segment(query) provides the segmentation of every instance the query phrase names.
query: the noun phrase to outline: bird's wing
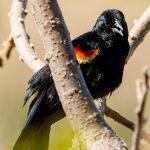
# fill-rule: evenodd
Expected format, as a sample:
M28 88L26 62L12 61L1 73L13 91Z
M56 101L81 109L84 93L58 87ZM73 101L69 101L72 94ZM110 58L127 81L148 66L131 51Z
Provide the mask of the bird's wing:
M99 55L101 51L101 48L99 46L99 38L95 32L89 31L91 32L88 32L80 36L79 37L72 41L74 47L74 51L77 59L80 64L84 64L92 61L95 57Z

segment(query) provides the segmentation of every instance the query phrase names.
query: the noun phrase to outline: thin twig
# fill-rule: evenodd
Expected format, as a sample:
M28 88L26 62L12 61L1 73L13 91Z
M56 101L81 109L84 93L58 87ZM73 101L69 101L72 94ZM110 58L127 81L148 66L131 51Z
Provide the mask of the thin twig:
M105 108L105 114L108 118L109 117L119 123L132 130L133 132L135 129L135 123L131 121L123 116L118 112L117 112L114 110L110 108L106 105ZM141 132L141 138L142 138L148 142L149 144L150 142L150 133L147 132L143 130Z
M145 69L144 67L143 73L143 77L142 79L138 79L136 83L136 90L137 100L137 104L136 113L138 118L137 119L137 123L135 127L135 132L133 133L133 137L132 148L130 149L135 150L139 150L139 147L140 137L143 125L145 121L144 116L144 111L145 105L147 98L149 90L149 78L147 66Z
M130 50L128 56L126 60L126 64L127 63L129 59L133 54L136 49L143 41L147 33L149 32L150 28L150 6L149 6L140 18L133 27L130 32L129 35Z
M133 131L134 131L135 124L133 122L126 118L119 114L121 113L117 112L110 108L106 105L105 108L105 114L106 116L111 118L118 122L119 123L125 126Z
M14 40L17 50L20 56L20 60L24 61L27 66L35 72L39 70L44 64L36 55L34 48L34 46L30 41L29 35L27 34L25 26L24 19L25 16L27 11L26 8L26 0L21 0L23 1L17 0L13 0L13 1L10 13L9 13L11 29L12 36Z
M3 42L2 47L2 49L0 49L0 67L3 66L3 59L6 58L8 59L9 58L13 48L15 45L12 37L11 34L10 34L7 40Z

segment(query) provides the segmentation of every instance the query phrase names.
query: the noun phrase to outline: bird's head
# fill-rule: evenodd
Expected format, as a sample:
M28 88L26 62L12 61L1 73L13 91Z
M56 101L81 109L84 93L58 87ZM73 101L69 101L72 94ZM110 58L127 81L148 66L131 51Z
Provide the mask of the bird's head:
M107 37L108 36L117 36L124 37L126 40L128 37L128 31L127 24L125 20L124 16L122 12L116 9L109 9L102 12L102 13L98 18L94 27L93 30L96 30L97 33L102 36L103 34Z

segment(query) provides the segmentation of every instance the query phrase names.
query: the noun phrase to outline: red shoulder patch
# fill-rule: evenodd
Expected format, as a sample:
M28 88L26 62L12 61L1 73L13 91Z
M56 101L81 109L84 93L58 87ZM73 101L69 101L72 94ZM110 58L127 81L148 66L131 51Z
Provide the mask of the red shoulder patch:
M95 49L92 49L87 51L83 51L80 46L81 45L79 45L75 47L74 50L76 57L79 63L84 63L92 61L96 56L100 54L100 49L99 48Z

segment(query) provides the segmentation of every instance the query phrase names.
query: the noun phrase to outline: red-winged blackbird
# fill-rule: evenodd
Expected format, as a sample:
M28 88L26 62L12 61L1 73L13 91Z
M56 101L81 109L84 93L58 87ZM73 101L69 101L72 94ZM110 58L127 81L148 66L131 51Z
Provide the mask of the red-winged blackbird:
M126 24L123 13L121 11L114 9L110 9L105 11L98 17L97 21L92 30L80 36L72 41L74 47L74 51L77 59L80 65L81 70L90 92L94 99L105 96L112 93L120 84L122 82L122 78L124 67L125 60L128 54L129 49L127 24ZM47 63L43 68L33 75L29 82L29 86L25 98L25 103L32 95L36 95L30 106L25 126L14 147L14 150L44 150L48 148L49 136L50 130L50 126L54 121L59 119L65 116L60 103L51 74L50 69ZM58 113L57 118L56 115L57 111Z

